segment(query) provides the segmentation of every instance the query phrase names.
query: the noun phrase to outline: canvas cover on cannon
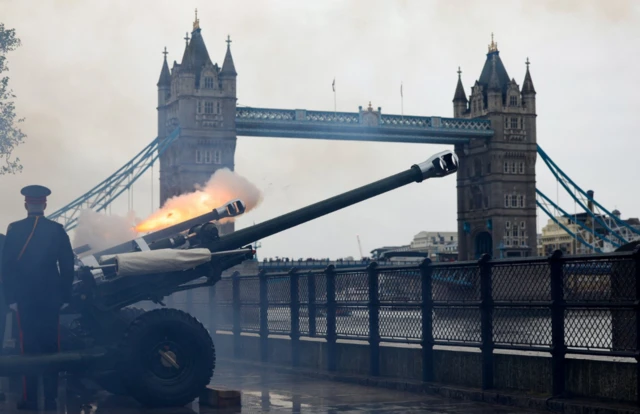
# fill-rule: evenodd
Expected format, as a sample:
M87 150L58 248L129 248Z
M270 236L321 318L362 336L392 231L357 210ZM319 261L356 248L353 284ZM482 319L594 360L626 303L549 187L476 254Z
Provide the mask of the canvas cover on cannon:
M70 321L62 330L62 352L54 355L25 356L11 355L0 357L0 371L6 375L28 371L64 370L95 381L108 391L131 396L146 406L181 406L193 401L210 381L215 367L215 348L209 333L197 319L183 311L163 307L146 312L130 306L142 301L151 301L164 306L163 299L176 292L215 284L226 270L254 257L252 243L304 223L411 183L449 175L457 171L458 161L452 151L444 151L402 172L342 194L226 235L219 235L216 221L244 213L245 207L241 200L235 200L207 214L101 251L94 251L90 245L77 250L78 259L77 276L70 303L62 311ZM390 207L399 212L404 205L398 203Z

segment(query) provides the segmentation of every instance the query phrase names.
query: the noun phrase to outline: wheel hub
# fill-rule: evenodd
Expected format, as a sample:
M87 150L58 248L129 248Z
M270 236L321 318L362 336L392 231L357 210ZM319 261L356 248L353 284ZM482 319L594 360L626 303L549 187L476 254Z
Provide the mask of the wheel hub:
M159 352L161 359L161 363L164 367L168 368L172 367L176 369L180 369L180 367L176 359L176 354L170 350L166 351L160 350L157 352Z

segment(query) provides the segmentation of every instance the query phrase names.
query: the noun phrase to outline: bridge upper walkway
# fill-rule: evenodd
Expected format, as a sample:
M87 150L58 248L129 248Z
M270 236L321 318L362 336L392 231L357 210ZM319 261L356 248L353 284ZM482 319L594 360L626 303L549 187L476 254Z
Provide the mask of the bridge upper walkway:
M311 111L302 109L280 109L240 107L236 109L236 130L238 136L320 139L358 141L396 142L430 144L463 144L474 138L490 138L494 134L489 120L393 115L383 114L379 111L367 110L356 112Z

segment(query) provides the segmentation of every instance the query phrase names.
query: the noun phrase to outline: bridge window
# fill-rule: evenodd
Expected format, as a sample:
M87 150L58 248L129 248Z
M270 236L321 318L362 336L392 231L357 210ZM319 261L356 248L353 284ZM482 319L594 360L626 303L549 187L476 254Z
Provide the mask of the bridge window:
M517 163L513 162L511 164L511 173L514 174L517 172L516 168L516 164Z
M221 156L221 151L217 150L213 152L213 163L216 164L220 164L222 163Z
M504 164L504 173L509 173L509 163L505 161Z
M509 106L517 106L518 104L518 100L517 96L510 96Z
M204 163L207 164L211 164L211 151L204 151Z
M197 106L197 111L198 113L202 113L202 102L200 101L198 101Z
M205 77L204 82L205 80L204 85L206 89L213 89L214 87L214 81L213 77Z
M214 112L214 107L213 102L205 102L204 108L205 112L205 114L213 114Z
M519 233L517 227L514 226L513 231L513 237L518 237L519 235Z
M505 207L508 208L510 207L510 203L511 197L510 195L505 195Z
M514 195L512 196L511 197L511 207L515 207L514 208L518 206L517 201L517 197L518 196Z
M511 239L509 238L507 238L505 242L506 247L507 246L511 246Z
M216 102L216 112L214 113L219 114L221 113L221 106L220 102Z
M525 203L524 199L525 200L523 195L519 195L521 196L518 196L519 205L522 209L523 208L525 207Z
M525 166L524 162L520 162L519 165L519 172L520 174L524 174L525 170Z
M198 164L201 164L203 161L203 155L201 150L196 150L196 158L195 162Z
M510 118L510 128L513 129L517 129L518 127L518 119L517 117L514 117Z
M505 225L505 226L508 230L510 227L510 223L508 220Z
M521 229L525 229L526 227L525 221L522 221L520 224Z

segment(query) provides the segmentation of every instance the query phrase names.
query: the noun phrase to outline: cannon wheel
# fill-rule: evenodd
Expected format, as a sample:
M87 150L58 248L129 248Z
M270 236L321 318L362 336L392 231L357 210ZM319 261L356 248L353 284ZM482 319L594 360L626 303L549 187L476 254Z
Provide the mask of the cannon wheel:
M106 391L115 395L126 395L127 393L117 372L109 371L93 378L96 383ZM120 316L126 327L137 318L147 312L143 309L134 307L130 307L121 309L119 317Z
M169 407L182 406L194 400L210 382L216 362L214 345L208 331L198 320L187 313L174 309L157 309L145 313L130 324L118 348L118 371L127 394L148 407Z

